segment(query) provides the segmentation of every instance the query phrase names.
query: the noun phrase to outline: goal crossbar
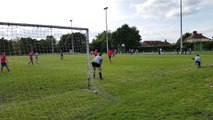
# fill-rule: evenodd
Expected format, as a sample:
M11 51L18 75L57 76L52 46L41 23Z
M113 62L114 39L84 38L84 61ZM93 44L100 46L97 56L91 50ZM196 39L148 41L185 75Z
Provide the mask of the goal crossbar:
M0 22L0 25L6 25L11 26L9 25L18 26L23 26L38 27L45 27L52 28L67 29L71 29L80 30L84 30L88 31L88 28L84 28L74 27L60 26L53 25L49 25L35 24L21 23L16 23L4 22Z

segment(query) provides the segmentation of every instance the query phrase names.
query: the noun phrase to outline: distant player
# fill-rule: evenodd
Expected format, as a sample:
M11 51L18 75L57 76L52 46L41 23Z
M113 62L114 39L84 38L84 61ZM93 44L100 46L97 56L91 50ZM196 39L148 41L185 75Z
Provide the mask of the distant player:
M28 65L31 64L33 65L33 59L34 51L32 51L27 55L29 56L29 60Z
M199 54L193 58L194 61L198 69L199 68L201 67L201 59L199 55Z
M63 51L62 49L60 53L61 59L62 61L63 59Z
M1 72L2 72L4 67L6 67L7 71L10 72L9 68L7 64L7 59L5 53L6 52L3 52L0 59L1 59Z
M96 48L95 51L93 53L94 56L97 56L98 54L98 50Z
M36 62L38 63L38 57L39 55L37 51L34 55L35 55Z
M99 76L101 80L103 79L102 76L102 66L103 60L102 55L100 52L92 61L93 71L94 69L93 74L94 79L96 76L96 67L99 71Z
M110 63L112 63L112 59L111 61L113 53L113 52L114 51L110 50L107 52Z

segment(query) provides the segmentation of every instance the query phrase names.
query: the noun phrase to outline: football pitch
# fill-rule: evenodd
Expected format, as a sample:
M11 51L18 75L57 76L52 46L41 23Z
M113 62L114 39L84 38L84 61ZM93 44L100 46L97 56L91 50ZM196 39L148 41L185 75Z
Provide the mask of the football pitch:
M111 65L105 53L103 56L103 80L96 79L92 79L92 84L91 89L87 89L87 66L86 55L64 55L64 60L60 60L60 55L40 55L38 63L31 65L27 65L28 60L28 56L7 56L8 64L11 71L8 73L5 69L0 75L0 119L23 120L30 120L34 119L45 120L49 119L54 120L76 120L80 119L97 120L164 120L164 119L191 120L199 119L200 120L213 119L213 88L208 87L213 85L213 67L209 66L213 63L213 52L200 53L202 61L202 68L197 68L191 59L197 54L186 55L164 54L163 55L151 54L130 55L128 54L118 55L112 58L112 63ZM97 94L94 94L93 90L97 90Z

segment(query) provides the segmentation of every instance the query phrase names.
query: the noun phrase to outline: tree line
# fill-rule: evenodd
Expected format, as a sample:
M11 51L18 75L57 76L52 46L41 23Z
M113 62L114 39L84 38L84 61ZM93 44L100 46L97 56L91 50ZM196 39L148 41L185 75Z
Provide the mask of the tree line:
M127 52L130 49L136 49L140 52L147 51L156 51L160 48L162 48L167 51L175 51L179 46L180 48L180 38L178 38L176 43L170 46L162 46L146 47L142 47L141 44L142 37L139 35L139 31L135 26L131 27L127 24L124 24L116 30L112 32L110 31L104 31L96 36L92 41L92 43L90 43L90 49L93 50L97 49L100 51L106 51L106 35L108 35L108 43L109 49L116 49L119 51ZM183 48L192 48L190 49L194 50L194 43L189 43L185 42L187 38L192 34L188 32L187 32L182 36L183 44ZM198 43L196 44L202 44L203 50L213 50L213 41L204 42Z
M61 36L59 41L55 40L57 39L53 37L55 36L46 36L46 38L44 39L34 39L30 37L24 38L25 37L20 38L12 39L9 40L5 38L4 37L0 38L0 52L6 52L6 54L15 55L23 55L28 54L31 50L35 51L39 53L58 53L62 51L65 52L69 52L73 49L72 46L72 41L73 39L74 52L85 53L86 51L86 36L83 34L78 32L76 33L71 33L73 34L68 33Z
M104 31L96 36L92 41L92 43L90 43L90 49L93 50L98 49L100 51L105 51L105 53L107 49L106 46L106 35L108 35L108 43L109 49L118 49L116 50L120 51L124 49L126 50L131 49L137 49L141 44L140 45L141 40L142 40L140 35L139 34L139 30L137 30L137 28L133 26L134 27L129 27L129 25L125 24L124 24L115 31L114 32L108 31Z

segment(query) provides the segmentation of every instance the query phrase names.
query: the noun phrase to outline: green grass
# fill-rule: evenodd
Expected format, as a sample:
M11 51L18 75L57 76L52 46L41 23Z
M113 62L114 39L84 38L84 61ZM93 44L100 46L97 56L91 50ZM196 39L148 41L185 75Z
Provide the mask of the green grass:
M92 80L92 90L87 90L87 76L86 55L65 55L62 62L59 55L41 55L39 64L32 65L27 65L28 58L25 56L18 56L8 57L11 73L5 71L0 74L0 119L18 119L22 120L35 119L53 119L57 120L61 119L74 120L78 119L97 120L163 120L167 119L172 120L204 120L213 119L213 89L208 87L213 84L213 67L208 66L213 63L213 52L209 53L200 53L202 60L202 68L196 68L191 58L195 55L119 55L112 58L112 64L109 63L106 55L103 55L104 59L103 68L103 81L96 79ZM98 95L92 92L93 89L98 90Z

